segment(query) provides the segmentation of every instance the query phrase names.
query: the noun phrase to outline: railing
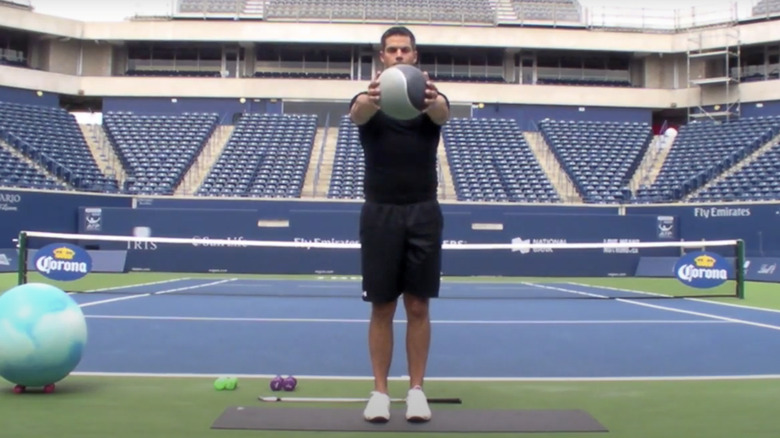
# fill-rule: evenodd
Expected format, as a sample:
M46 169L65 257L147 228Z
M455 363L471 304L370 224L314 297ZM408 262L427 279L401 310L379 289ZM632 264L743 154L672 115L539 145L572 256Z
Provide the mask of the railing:
M317 160L312 190L312 197L316 198L319 182L321 170L322 162L324 154L325 149L327 145L328 134L330 127L330 112L328 112L325 119L324 126L323 135L321 141L321 145ZM325 196L327 196L327 192L326 190Z
M247 18L262 18L268 21L312 21L367 23L378 22L401 22L473 25L522 24L544 25L548 24L552 27L563 24L584 26L595 29L608 28L649 32L676 32L703 27L721 25L742 21L780 18L780 11L765 6L765 0L750 0L714 1L708 5L681 8L598 6L584 7L578 4L576 9L570 6L551 3L551 15L548 20L525 15L522 2L515 11L516 20L499 20L497 2L491 2L493 15L489 21L472 20L473 13L452 11L453 18L446 20L433 19L440 12L431 10L426 14L418 14L412 19L401 13L388 13L386 17L372 17L367 6L350 11L352 16L334 14L332 10L319 14L307 14L293 8L289 15L269 14L269 0L258 0L253 3L262 4L262 13L245 11L245 1L235 0L235 7L228 11L211 11L207 0L198 4L203 6L196 11L181 12L180 1L174 0L176 4L171 16L187 17L200 16L204 17L213 16L228 17L236 19ZM575 12L582 18L574 21L568 18ZM30 0L13 0L12 3L28 4ZM10 0L0 0L1 4Z

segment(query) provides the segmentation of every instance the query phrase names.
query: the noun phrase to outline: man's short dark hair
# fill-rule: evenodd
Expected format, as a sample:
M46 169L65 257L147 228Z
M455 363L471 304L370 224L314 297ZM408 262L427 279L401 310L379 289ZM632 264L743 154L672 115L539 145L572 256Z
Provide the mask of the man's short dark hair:
M386 39L391 36L405 36L409 37L411 42L412 48L414 51L416 48L416 40L414 34L407 28L403 26L395 26L386 30L383 34L381 40L381 47L384 51L386 44Z

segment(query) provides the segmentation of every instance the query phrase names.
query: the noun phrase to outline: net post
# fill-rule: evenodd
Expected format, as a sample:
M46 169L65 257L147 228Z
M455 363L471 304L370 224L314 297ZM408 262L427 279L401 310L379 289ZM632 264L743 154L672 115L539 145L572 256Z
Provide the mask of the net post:
M26 273L27 255L27 234L24 230L19 233L18 242L18 285L25 284L27 279Z
M737 297L740 299L744 299L745 295L745 264L746 260L745 253L745 245L744 240L740 239L737 242L737 258L736 276L737 284Z

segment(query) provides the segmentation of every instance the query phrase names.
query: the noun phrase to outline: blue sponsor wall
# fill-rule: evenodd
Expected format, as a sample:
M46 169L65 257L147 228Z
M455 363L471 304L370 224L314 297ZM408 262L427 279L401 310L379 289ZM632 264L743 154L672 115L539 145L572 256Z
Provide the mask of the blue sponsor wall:
M358 249L278 248L245 247L244 241L269 240L300 242L304 247L307 242L358 243L359 211L354 203L350 209L294 209L272 213L249 209L199 209L159 208L83 208L80 232L126 235L138 234L199 239L192 244L141 243L128 247L113 243L100 244L100 249L128 249L128 270L309 274L314 273L359 274ZM606 239L637 241L658 240L657 216L621 216L614 214L528 213L528 209L505 209L492 211L445 209L445 243L456 245L475 242L505 244L513 242L548 243L579 242L600 242ZM445 275L562 275L579 276L634 275L640 251L608 252L600 249L586 250L533 249L529 251L446 251L442 270ZM674 254L671 249L644 249L641 254L649 256ZM288 222L284 227L258 226L258 221L281 220ZM214 239L231 240L216 245Z
M132 199L125 197L49 192L0 190L0 247L14 247L14 241L21 230L71 233L78 231L78 207L84 205L123 206L131 206Z
M243 103L237 98L176 98L174 102L173 98L162 98L144 97L140 98L128 97L105 97L103 101L103 111L127 111L139 114L181 114L187 112L218 113L220 117L220 123L227 124L233 123L233 119L237 114L248 113L281 113L281 108L278 102L272 102L267 99L245 99Z
M650 215L662 215L671 213L678 217L680 237L686 240L720 240L741 239L745 241L747 254L754 257L780 257L780 204L725 204L721 205L690 205L669 207L655 206L635 206L627 209L627 214Z
M740 109L740 113L741 117L775 116L780 115L780 101L770 101L768 102L750 102L741 104ZM717 110L711 106L709 107L705 107L706 110L712 112Z
M538 122L546 118L558 120L601 121L636 122L651 124L652 120L652 110L639 108L614 108L587 106L522 105L491 103L485 102L483 108L473 108L472 116L476 118L508 118L516 120L522 130L538 131Z
M196 245L170 245L154 243L116 244L90 244L87 249L127 250L127 269L147 270L354 274L360 268L356 249L285 249L249 248L240 242L248 240L276 240L306 242L328 242L357 244L357 229L361 203L293 200L269 201L222 199L133 198L120 196L1 190L0 198L0 247L9 247L20 230L129 235L146 230L156 237L200 238ZM628 206L623 209L608 206L518 205L480 204L443 204L445 220L445 243L454 245L466 243L556 242L651 241L745 239L748 258L780 258L780 204L755 204L712 206ZM567 276L634 275L642 257L675 257L680 251L633 249L608 252L602 250L502 251L446 251L443 270L447 275L544 275ZM233 239L230 245L216 246L208 241L215 239ZM764 279L773 279L771 267L762 269ZM49 242L33 242L33 247Z
M780 258L776 257L746 257L744 269L746 279L752 281L775 282L780 282ZM639 262L637 269L636 275L644 277L667 277L674 276L674 268L680 257L642 257ZM735 263L735 258L727 258L733 267Z
M9 87L0 87L0 101L5 102L53 107L59 107L59 97L57 94L42 92L40 96L38 95L36 90L21 89Z

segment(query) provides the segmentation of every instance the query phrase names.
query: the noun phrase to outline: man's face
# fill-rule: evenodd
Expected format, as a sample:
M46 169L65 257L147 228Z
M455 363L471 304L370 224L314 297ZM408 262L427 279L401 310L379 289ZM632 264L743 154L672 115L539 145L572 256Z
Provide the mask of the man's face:
M385 68L387 68L399 64L415 64L417 61L417 52L413 49L410 37L401 35L393 35L386 38L384 48L380 54L380 58Z

